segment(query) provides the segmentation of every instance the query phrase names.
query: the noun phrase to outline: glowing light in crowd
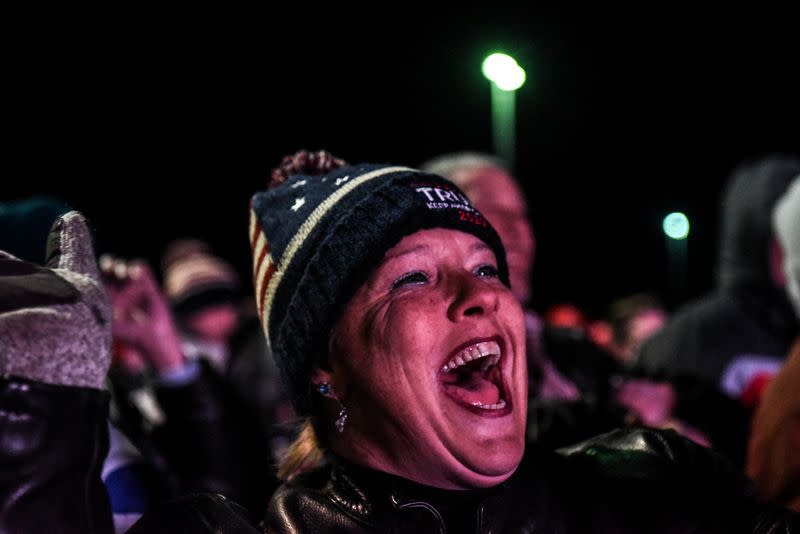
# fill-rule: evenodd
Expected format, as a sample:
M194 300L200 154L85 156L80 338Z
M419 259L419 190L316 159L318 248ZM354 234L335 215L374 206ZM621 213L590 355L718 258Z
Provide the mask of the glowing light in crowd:
M507 91L514 91L520 88L524 84L526 77L526 72L517 63L512 57L502 53L493 53L484 60L482 66L482 71L485 77L494 83L501 89Z
M677 240L685 239L689 235L690 226L689 221L686 215L680 212L673 212L666 216L663 221L663 230L666 235L671 238Z

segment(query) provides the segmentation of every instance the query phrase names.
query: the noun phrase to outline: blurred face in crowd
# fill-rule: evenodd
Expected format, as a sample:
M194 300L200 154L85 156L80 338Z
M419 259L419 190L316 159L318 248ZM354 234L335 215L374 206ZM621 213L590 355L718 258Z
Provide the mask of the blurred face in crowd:
M647 308L642 311L632 318L627 328L627 339L623 349L623 359L627 360L631 360L644 342L663 327L667 319L665 312L658 308Z
M223 303L205 307L191 314L188 318L187 322L189 327L193 332L204 340L225 343L233 334L237 326L239 317L235 306L231 303Z
M498 279L496 256L484 242L472 235L454 230L430 229L409 235L387 252L382 263L351 299L333 333L330 365L331 379L350 414L344 434L332 436L334 451L358 463L436 487L455 489L494 486L507 478L516 470L524 451L527 381L523 316L521 308L511 291Z
M521 303L525 303L529 300L531 291L530 281L534 258L535 244L533 232L529 220L524 196L513 178L503 170L492 166L486 166L478 168L457 171L451 179L461 187L476 207L490 222L498 233L506 249L508 261L512 291Z

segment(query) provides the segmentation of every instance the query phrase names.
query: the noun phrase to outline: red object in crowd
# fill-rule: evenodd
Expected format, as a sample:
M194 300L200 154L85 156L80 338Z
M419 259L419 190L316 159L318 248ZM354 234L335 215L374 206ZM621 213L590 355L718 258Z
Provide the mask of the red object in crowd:
M605 349L610 349L613 342L613 334L611 326L608 322L600 320L595 320L588 325L587 330L590 339L598 346Z
M545 313L545 319L547 323L557 327L574 328L572 329L584 330L586 325L586 320L584 314L576 306L569 304L560 304L552 307Z
M746 407L752 409L756 407L760 402L763 394L767 387L774 377L775 374L763 372L755 375L749 382L740 395L740 402Z

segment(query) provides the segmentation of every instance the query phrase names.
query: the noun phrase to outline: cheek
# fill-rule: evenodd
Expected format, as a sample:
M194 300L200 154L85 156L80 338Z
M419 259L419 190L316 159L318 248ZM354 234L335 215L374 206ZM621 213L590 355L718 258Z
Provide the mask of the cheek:
M219 307L199 312L191 316L188 321L189 326L195 331L201 334L214 335L225 335L231 332L236 326L238 318L236 311L233 309Z
M404 303L391 307L388 313L383 336L394 349L404 348L409 349L429 339L429 327L432 317L427 311L431 307L415 301L414 303Z
M357 342L347 344L346 366L355 383L364 385L364 392L371 396L404 395L408 389L416 386L430 374L436 362L436 341L442 333L443 322L435 320L431 308L436 300L430 299L400 299L364 315L359 324ZM354 338L352 328L350 338ZM387 399L376 399L381 402Z
M385 338L395 357L389 364L410 381L412 386L422 385L429 382L436 383L436 369L443 361L461 327L452 323L448 317L442 296L432 291L427 294L401 302L391 308L387 316Z
M524 315L521 307L518 302L509 291L504 293L501 299L502 317L503 326L508 333L514 346L515 355L514 378L519 382L527 379L526 338Z
M393 301L384 307L374 318L369 328L370 344L395 354L419 354L420 349L431 346L437 338L436 332L441 330L447 321L446 310L443 309L441 296L428 291L421 291L416 294L406 295Z
M512 337L517 342L522 342L524 350L525 332L525 326L524 313L520 304L514 297L510 289L503 291L500 301L501 309L501 319L504 323L504 327L508 330Z

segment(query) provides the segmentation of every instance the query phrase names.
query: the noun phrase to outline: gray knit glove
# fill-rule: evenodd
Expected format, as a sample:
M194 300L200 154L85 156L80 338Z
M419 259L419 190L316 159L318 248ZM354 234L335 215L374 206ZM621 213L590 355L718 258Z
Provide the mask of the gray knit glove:
M71 211L57 220L49 234L45 268L20 260L6 252L0 250L0 374L15 375L52 384L98 388L103 387L110 360L111 326L111 309L104 287L100 280L92 245L91 236L84 217L76 211Z

